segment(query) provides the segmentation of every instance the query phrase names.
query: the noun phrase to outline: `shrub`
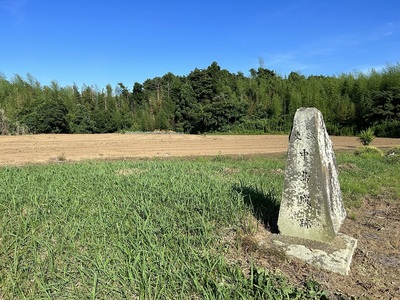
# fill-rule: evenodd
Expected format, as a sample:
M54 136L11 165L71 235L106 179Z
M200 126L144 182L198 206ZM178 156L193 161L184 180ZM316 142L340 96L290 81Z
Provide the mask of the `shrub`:
M381 150L374 146L364 146L356 149L354 153L355 155L376 156L382 157L384 155L382 151L383 150Z
M368 146L372 141L375 137L374 132L372 128L367 128L367 129L360 132L359 139L364 146Z

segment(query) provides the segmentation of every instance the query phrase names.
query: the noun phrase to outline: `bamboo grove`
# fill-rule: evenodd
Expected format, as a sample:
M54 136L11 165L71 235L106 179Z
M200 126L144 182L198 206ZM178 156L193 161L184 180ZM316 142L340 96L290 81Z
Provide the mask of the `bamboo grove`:
M335 135L353 135L367 128L373 128L377 136L388 137L400 137L400 64L387 66L380 72L373 70L367 74L361 73L353 73L336 76L305 76L295 71L284 77L266 68L251 69L246 77L242 72L231 73L214 62L205 69L195 69L186 76L177 76L171 73L139 83L135 82L131 88L119 83L115 88L109 84L105 87L89 86L85 85L81 87L75 85L62 87L54 80L49 86L43 85L28 73L25 78L17 75L10 79L0 75L0 134L49 133L101 133L112 132L168 130L187 133L222 132L235 133L289 133L295 110L300 107L316 107L323 113L329 133Z

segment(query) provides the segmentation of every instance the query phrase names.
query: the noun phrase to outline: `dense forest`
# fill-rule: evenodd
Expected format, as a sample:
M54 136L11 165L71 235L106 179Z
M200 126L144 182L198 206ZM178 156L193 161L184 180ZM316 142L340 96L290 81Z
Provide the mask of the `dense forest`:
M75 85L62 87L55 81L43 86L29 73L24 78L16 74L11 80L0 74L0 134L53 133L105 133L112 132L168 130L187 133L223 132L236 133L289 133L295 110L300 107L315 107L322 111L329 133L335 135L353 135L369 127L373 128L377 136L388 137L400 137L400 64L389 66L379 72L373 70L369 73L343 74L339 76L305 76L293 71L289 76L283 77L266 68L251 69L247 77L242 72L232 73L213 62L207 69L195 69L186 76L177 76L169 72L161 77L146 80L142 83L136 82L130 87L120 83L114 89L110 84L103 88L85 85L81 87Z

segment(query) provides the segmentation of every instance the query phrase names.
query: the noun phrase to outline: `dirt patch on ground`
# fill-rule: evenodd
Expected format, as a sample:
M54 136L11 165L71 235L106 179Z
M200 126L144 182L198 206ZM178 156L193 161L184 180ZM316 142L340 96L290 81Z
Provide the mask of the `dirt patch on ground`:
M330 299L346 299L350 296L363 299L400 299L400 225L400 201L388 201L384 199L364 199L362 206L353 210L344 223L340 231L359 240L353 260L349 276L344 276L321 270L285 256L267 242L271 233L269 228L250 215L247 224L239 231L227 230L225 234L228 252L226 256L230 262L241 265L245 271L250 269L252 258L255 264L283 274L300 286L310 278L322 284L322 288L330 291ZM158 157L186 157L224 155L268 155L287 152L288 136L246 135L223 136L219 135L150 134L100 134L98 135L48 135L0 136L0 165L17 165L60 162L67 161L79 161L91 159L128 159ZM353 150L361 145L356 137L332 137L335 150ZM373 145L382 149L400 145L400 139L375 138ZM139 171L134 169L123 170L119 175L123 176ZM338 166L344 170L356 168L353 164ZM236 172L236 169L225 169L227 173Z
M268 135L200 135L172 134L109 134L75 135L56 134L50 135L0 136L0 165L20 165L32 163L48 163L62 161L79 161L91 159L121 159L157 157L174 157L220 155L261 155L286 152L288 145L288 136ZM353 150L361 145L356 137L332 137L335 150ZM399 139L388 139L376 138L373 144L379 148L388 148L399 144Z

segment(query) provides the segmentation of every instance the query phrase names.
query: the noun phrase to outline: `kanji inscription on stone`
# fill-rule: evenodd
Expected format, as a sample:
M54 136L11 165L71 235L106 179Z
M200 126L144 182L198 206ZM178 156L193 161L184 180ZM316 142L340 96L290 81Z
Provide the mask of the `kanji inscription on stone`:
M289 141L289 145L282 198L278 222L278 226L281 234L324 242L329 242L334 239L346 215L341 194L335 157L332 144L327 132L321 112L314 108L299 108L295 114L293 126Z

